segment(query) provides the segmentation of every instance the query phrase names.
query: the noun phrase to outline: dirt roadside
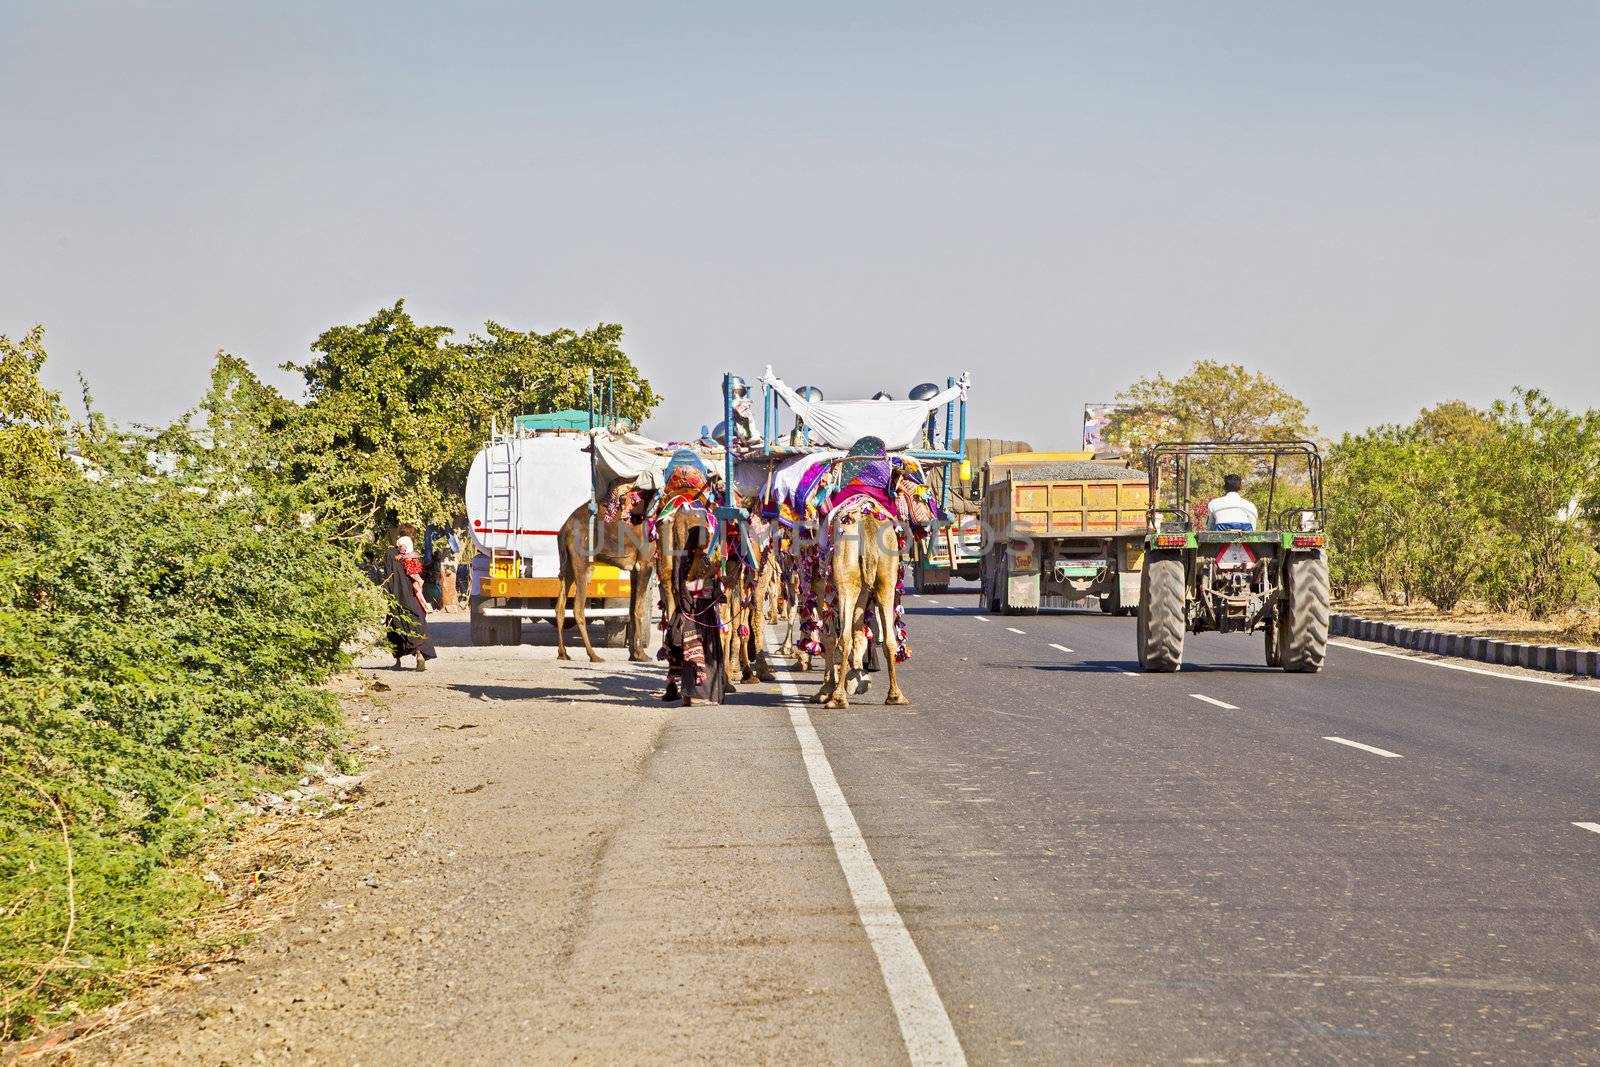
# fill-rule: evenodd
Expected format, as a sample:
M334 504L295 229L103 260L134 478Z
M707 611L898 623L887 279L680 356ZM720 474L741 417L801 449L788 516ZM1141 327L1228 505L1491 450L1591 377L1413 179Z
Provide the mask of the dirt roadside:
M685 709L660 703L661 668L620 661L559 663L549 647L465 648L465 622L450 620L436 626L442 654L426 673L363 669L390 686L367 741L388 751L371 767L367 799L328 840L295 912L192 987L158 997L158 1011L72 1043L40 1062L131 1064L308 1064L895 1061L904 1055L870 947L861 933L775 686L748 687L725 707Z

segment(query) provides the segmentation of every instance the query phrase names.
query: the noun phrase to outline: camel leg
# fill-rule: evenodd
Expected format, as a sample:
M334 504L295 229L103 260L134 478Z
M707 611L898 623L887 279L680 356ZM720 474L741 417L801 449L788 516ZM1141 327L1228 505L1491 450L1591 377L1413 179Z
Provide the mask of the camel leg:
M821 678L818 690L811 698L812 703L823 705L830 701L839 685L838 674L835 668L838 652L838 637L831 632L819 634L823 643Z
M825 705L832 709L847 709L848 674L854 655L857 636L854 621L857 604L857 590L849 588L849 583L842 583L838 590L839 610L838 616L839 632L838 652L835 658L835 668L838 680L831 700Z
M741 582L741 602L739 608L739 624L734 627L734 638L739 648L742 683L753 683L759 679L754 667L754 641L760 622L759 602L753 599L749 604L744 602L743 595L747 590L754 596L754 575L747 570ZM738 632L741 626L747 631L743 636Z
M583 645L591 662L600 662L601 658L593 648L586 628L585 611L591 568L587 566L576 568L576 576L573 609L575 623Z
M895 580L894 572L897 568L897 560L885 565L889 568L887 573L880 572L876 589L878 608L881 613L884 632L883 641L889 679L889 688L885 703L889 705L901 705L910 703L897 682L897 658L900 651L898 633L895 623L894 604Z
M643 662L649 659L647 652L648 616L648 591L651 569L648 561L641 559L631 572L630 609L628 638L629 660L633 662Z
M574 571L576 567L574 555L564 544L559 552L558 581L559 585L555 613L555 623L557 638L557 659L566 661L571 658L567 651L564 634L565 612L568 588L568 584L574 580Z

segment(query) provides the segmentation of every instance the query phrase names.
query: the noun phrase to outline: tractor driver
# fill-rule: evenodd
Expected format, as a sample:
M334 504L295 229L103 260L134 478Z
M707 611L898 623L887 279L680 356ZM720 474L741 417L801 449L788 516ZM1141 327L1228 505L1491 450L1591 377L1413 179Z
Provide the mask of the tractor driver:
M1223 480L1224 495L1210 500L1208 507L1208 527L1213 530L1224 531L1250 531L1255 529L1258 517L1256 506L1241 495L1242 479L1238 474L1227 474Z

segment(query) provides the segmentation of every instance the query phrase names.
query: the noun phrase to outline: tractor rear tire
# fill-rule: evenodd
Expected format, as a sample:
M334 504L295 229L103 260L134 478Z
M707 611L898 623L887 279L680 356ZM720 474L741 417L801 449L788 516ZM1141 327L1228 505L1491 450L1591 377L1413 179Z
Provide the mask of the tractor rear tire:
M1329 633L1329 576L1326 556L1321 551L1314 553L1298 554L1291 557L1286 567L1288 590L1288 613L1281 632L1280 649L1283 670L1296 673L1316 673L1324 666Z
M1181 670L1186 617L1187 580L1185 563L1180 556L1155 557L1147 562L1141 597L1138 626L1138 648L1140 665L1146 672L1169 673Z

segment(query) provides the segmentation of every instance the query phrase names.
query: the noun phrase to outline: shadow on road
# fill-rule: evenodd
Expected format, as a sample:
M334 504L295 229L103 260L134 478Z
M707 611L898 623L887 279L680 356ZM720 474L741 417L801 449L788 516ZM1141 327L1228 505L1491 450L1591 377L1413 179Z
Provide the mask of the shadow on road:
M1028 669L1043 671L1056 671L1072 673L1103 673L1109 670L1132 671L1142 674L1146 673L1139 668L1136 660L1121 661L1101 659L1067 663L1037 664L1027 665ZM1216 673L1244 673L1281 674L1283 670L1262 665L1230 664L1210 664L1184 663L1180 673L1187 674ZM992 665L998 667L1011 667L1016 665L1009 663L997 663Z
M429 619L429 633L438 647L472 647L469 616L464 612L447 615L436 614ZM553 624L545 622L524 622L522 629L522 644L554 648L556 644L556 633ZM604 656L608 650L601 649L602 623L590 622L590 641ZM569 649L578 648L581 655L581 640L574 626L568 623L567 642Z

